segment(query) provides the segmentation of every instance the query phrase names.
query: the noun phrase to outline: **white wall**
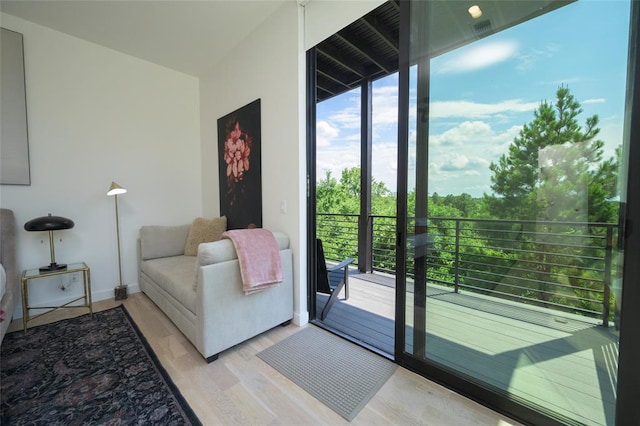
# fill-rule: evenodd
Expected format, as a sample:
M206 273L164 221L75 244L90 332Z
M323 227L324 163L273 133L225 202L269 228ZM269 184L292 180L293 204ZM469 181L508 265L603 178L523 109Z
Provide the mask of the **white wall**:
M123 277L131 292L137 290L136 239L140 225L189 223L202 212L202 194L200 161L199 84L198 79L46 28L2 13L2 26L24 34L25 65L31 174L31 186L0 186L0 206L14 210L18 224L18 269L37 267L48 264L50 259L47 233L25 232L22 227L26 221L50 213L70 218L76 223L74 229L56 232L55 252L58 263L84 261L90 266L94 300L111 298L118 279L114 199L105 195L112 179L130 191L119 197L123 270ZM58 301L80 290L78 284L65 294L57 288L58 281L53 280L45 284L35 280L29 297L32 304ZM19 308L16 317L22 316Z
M209 216L219 214L219 191L217 141L217 119L257 99L261 98L261 115L263 228L286 232L290 237L294 253L295 323L305 323L308 318L306 303L306 270L303 226L306 201L304 197L305 182L300 176L304 171L305 141L300 135L304 125L304 116L300 114L300 67L305 65L298 57L303 50L300 37L301 17L299 9L295 2L287 2L249 37L236 48L234 54L220 61L220 65L200 81L203 188L203 206L205 214ZM286 202L287 212L281 214L280 207L282 202Z
M113 288L118 282L115 230L114 200L104 194L113 179L130 191L120 198L122 254L125 283L137 290L136 239L140 225L189 223L196 215L215 216L219 214L216 119L258 98L262 99L262 145L263 227L289 233L294 254L295 322L303 325L308 319L307 299L306 231L305 50L379 5L381 0L351 1L312 1L301 7L295 2L287 2L208 75L197 79L2 13L2 26L24 34L32 186L0 186L0 206L14 209L20 228L28 220L51 213L74 219L76 228L56 233L56 259L59 263L85 261L91 266L94 301L113 297ZM47 234L19 231L19 269L41 266L49 262ZM57 289L56 281L33 287L32 302L55 302L70 295ZM287 213L279 212L282 201L287 203Z
M306 64L305 53L310 39L319 42L379 5L382 1L348 1L342 2L313 0L302 7L293 2L287 2L235 50L234 54L220 61L220 65L200 81L203 188L203 209L207 216L219 215L219 183L217 165L217 119L256 99L261 98L262 122L262 158L263 226L268 229L283 231L290 235L294 256L294 324L305 324L308 320L307 300L306 225L306 151L305 128L306 90L305 74ZM283 200L287 206L287 213L280 213L280 207Z
M384 3L386 0L310 0L305 6L305 35L304 42L305 50L310 49L324 40L374 9Z

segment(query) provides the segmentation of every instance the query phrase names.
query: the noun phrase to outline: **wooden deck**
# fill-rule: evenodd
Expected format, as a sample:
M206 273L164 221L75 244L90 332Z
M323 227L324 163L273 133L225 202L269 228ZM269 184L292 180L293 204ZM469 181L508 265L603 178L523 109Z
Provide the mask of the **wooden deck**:
M477 379L519 400L525 400L578 422L589 425L614 425L618 348L618 336L614 329L601 327L596 321L588 321L576 316L470 294L456 294L445 288L430 285L427 292L427 317L426 356L431 360ZM350 276L350 298L346 301L341 298L332 308L324 322L328 326L389 354L393 354L395 294L393 279L375 274L354 275ZM413 324L406 324L407 351L412 353ZM324 305L326 295L319 294L317 299L320 307ZM408 305L406 318L412 318L413 309Z

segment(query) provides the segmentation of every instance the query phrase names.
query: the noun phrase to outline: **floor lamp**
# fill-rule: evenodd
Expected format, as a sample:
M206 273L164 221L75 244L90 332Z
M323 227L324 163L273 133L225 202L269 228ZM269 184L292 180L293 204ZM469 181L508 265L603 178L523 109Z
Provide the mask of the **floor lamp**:
M115 289L115 300L121 300L127 298L127 286L123 285L121 261L120 240L119 214L118 201L118 196L127 192L127 190L113 181L107 193L108 196L115 196L115 209L116 225L117 247L118 260L119 278L119 285Z

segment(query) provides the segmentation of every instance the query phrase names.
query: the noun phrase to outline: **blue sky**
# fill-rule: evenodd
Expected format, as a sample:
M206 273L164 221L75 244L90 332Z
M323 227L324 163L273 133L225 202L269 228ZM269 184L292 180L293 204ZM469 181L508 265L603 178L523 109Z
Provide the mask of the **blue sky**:
M553 12L434 58L431 63L429 159L429 193L437 192L441 195L467 193L476 196L491 192L489 164L500 157L525 123L533 120L533 112L543 100L554 101L557 88L561 85L567 86L582 105L584 111L579 118L580 125L591 115L596 114L600 117L601 138L605 143L605 156L611 156L615 148L622 142L628 48L629 2L621 0L581 0ZM317 162L318 179L323 178L327 169L338 179L342 169L359 165L360 135L359 94L356 90L318 104L317 122L318 153ZM397 167L397 74L375 82L373 89L373 176L395 192ZM415 117L412 113L410 128L415 128ZM410 143L415 144L415 133L411 132ZM415 88L412 82L411 95L415 99Z

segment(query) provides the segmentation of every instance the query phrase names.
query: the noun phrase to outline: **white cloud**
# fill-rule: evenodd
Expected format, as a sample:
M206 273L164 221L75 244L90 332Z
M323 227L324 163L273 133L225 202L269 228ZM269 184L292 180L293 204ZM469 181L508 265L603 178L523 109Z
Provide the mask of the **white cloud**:
M563 86L568 86L569 84L587 82L591 80L592 79L581 77L576 77L578 76L574 77L571 77L549 81L543 81L538 84L546 85Z
M334 178L339 179L343 169L355 167L360 165L360 149L359 144L351 144L336 146L329 146L318 150L316 161L316 176L318 180L323 179L329 170Z
M481 158L477 157L470 159L464 154L455 154L448 158L443 164L439 165L439 169L443 171L465 171L472 175L478 175L477 170L466 170L469 169L476 169L481 167L486 168L490 162Z
M430 136L431 143L435 145L461 145L476 142L480 142L485 139L493 137L493 133L490 126L486 123L481 121L466 121L440 134Z
M606 101L606 99L602 98L596 98L594 99L589 99L582 101L582 104L588 104L605 103Z
M377 88L373 91L373 107L373 122L375 126L381 126L396 125L398 120L398 92L397 85L393 86L384 86Z
M526 71L532 69L535 65L538 62L542 59L550 58L554 56L554 54L561 50L561 46L554 43L550 43L542 48L535 48L529 49L526 53L522 53L517 55L516 56L519 62L516 68L520 71Z
M470 47L461 49L457 52L449 55L440 62L434 62L433 73L437 74L458 73L463 73L477 70L491 66L504 61L514 56L517 50L517 44L512 41L492 41L490 42L474 45Z
M329 119L337 124L340 128L356 129L360 127L361 120L360 117L360 111L359 107L357 108L349 107L344 109L330 115Z
M493 144L489 154L494 155L499 155L507 153L509 145L513 142L514 138L518 136L523 127L524 126L518 125L514 125L509 128L505 131L501 133L494 135Z
M456 171L465 169L469 163L469 159L464 155L457 154L452 158L448 159L445 163L439 166L439 170L450 171Z
M393 79L392 84L382 86L378 86L373 89L373 93L374 99L377 97L397 97L398 91L397 85L397 81Z
M339 135L339 128L332 124L327 121L322 120L317 122L316 127L316 140L317 146L322 147L329 146L334 139Z
M431 103L429 112L431 118L445 118L456 117L479 118L486 118L496 114L532 112L540 106L539 102L525 102L519 99L512 99L494 103L480 103L468 101L435 101Z
M489 169L489 164L498 160L499 156L507 152L508 146L519 133L521 126L513 126L501 131L496 130L488 123L481 121L466 121L439 133L430 135L431 143L429 149L429 192L437 192L441 194L459 194L465 192L477 197L489 189L491 173Z
M464 192L477 196L489 188L490 178L489 164L507 151L508 146L523 126L504 127L506 123L513 122L513 114L530 113L539 107L539 102L526 102L520 99L511 99L493 103L483 103L468 101L436 101L431 103L430 116L434 121L431 128L429 151L429 191L439 187L438 192L457 194ZM318 122L318 138L317 177L322 180L328 170L336 178L340 177L342 169L360 166L360 131L359 98L354 96L348 100L345 107L330 112L327 117ZM384 183L392 191L396 191L397 167L397 148L395 139L398 133L391 126L397 126L397 86L383 86L374 88L374 133L373 174L375 179ZM415 128L411 128L409 138L409 189L415 184Z
M397 143L393 142L376 143L373 145L372 158L372 174L377 181L382 181L390 191L395 192L397 188Z

